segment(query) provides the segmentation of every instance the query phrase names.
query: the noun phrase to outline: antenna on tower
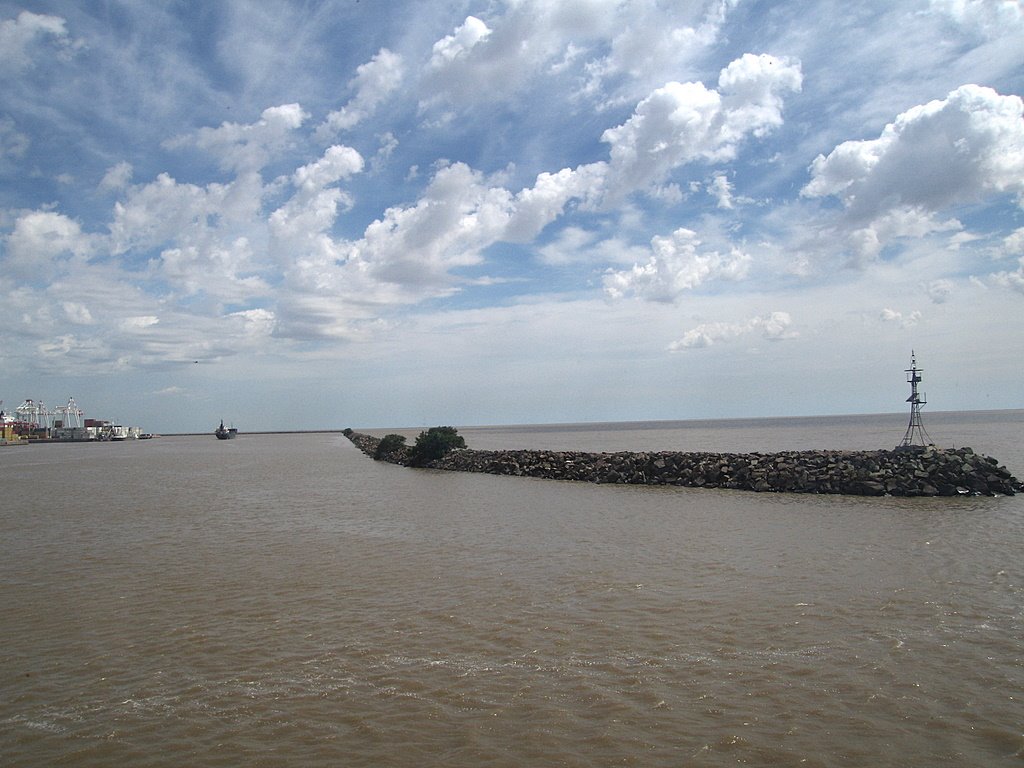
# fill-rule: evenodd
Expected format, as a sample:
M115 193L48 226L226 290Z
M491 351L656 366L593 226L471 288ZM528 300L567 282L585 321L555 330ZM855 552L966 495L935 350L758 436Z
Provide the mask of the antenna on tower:
M906 402L910 403L910 418L907 430L901 442L896 448L907 448L915 446L934 445L923 425L921 417L921 406L927 403L926 395L918 390L918 385L923 381L922 370L916 367L916 355L912 349L912 357L911 368L905 370L907 381L911 386L911 395L907 398Z

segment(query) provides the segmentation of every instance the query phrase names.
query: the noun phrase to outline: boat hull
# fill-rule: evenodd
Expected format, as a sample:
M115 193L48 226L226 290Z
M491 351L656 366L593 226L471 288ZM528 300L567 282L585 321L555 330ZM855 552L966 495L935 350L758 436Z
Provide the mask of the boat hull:
M237 435L237 429L233 427L225 427L222 420L214 433L218 440L223 440L234 439Z

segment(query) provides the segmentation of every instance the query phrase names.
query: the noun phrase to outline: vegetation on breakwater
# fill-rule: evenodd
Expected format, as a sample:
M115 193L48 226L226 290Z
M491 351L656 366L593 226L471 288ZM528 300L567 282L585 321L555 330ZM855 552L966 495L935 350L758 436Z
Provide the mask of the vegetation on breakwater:
M971 448L941 449L934 446L874 451L790 451L777 453L641 452L598 453L567 451L520 450L473 450L464 448L452 427L432 429L445 430L450 442L439 457L426 461L397 434L379 438L347 430L348 438L368 456L391 463L439 469L602 483L640 484L733 489L766 492L904 496L1011 495L1023 489L1020 482L993 458L974 453ZM417 438L431 443L430 430Z

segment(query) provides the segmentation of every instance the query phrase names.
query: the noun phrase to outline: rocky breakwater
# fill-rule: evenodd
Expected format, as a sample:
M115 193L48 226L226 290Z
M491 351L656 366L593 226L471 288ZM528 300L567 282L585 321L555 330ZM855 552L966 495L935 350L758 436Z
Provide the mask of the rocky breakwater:
M640 452L601 453L533 450L454 450L425 466L436 469L603 483L657 485L732 489L762 492L912 496L1012 495L1022 489L1021 483L994 459L975 453L971 448L943 449L930 447L872 451L791 451L776 453ZM403 446L378 456L379 438L353 432L348 436L357 447L371 457L397 464L408 464L408 449Z

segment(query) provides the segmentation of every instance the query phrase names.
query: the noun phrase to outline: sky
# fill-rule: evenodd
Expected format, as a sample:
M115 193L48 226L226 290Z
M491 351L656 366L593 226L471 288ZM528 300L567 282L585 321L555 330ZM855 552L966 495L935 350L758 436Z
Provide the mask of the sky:
M1024 408L1024 7L1014 0L919 0L768 2L753 0L351 0L0 2L0 398L9 411L29 397L54 408L72 397L87 414L161 433L212 430L221 418L245 431L794 416L903 411L912 349L924 373L925 411Z

